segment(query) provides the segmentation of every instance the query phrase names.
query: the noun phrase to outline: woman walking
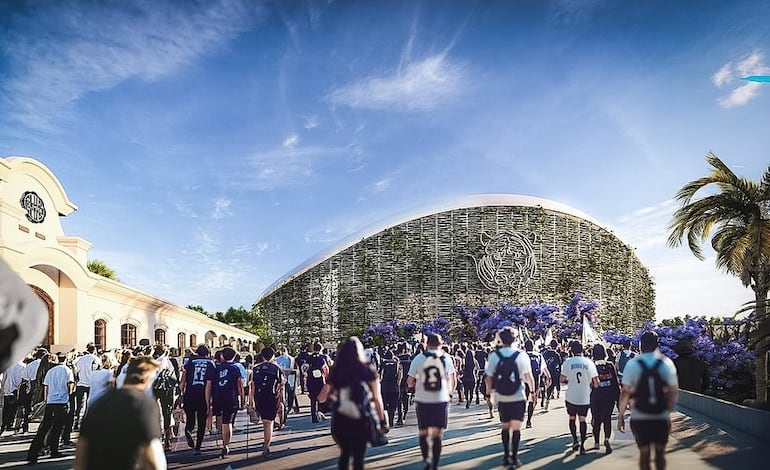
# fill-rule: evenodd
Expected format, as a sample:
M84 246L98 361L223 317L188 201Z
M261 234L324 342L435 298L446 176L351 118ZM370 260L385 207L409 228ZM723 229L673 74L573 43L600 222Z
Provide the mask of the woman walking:
M620 395L620 389L617 372L613 363L606 360L606 352L604 346L600 344L596 344L593 348L593 358L597 369L599 382L597 388L592 389L590 399L590 403L592 418L592 432L594 439L594 450L599 449L599 436L602 425L604 425L605 441L604 439L605 452L608 454L613 451L610 445L611 429L611 416Z
M384 413L378 374L366 360L361 342L356 337L352 337L341 345L334 364L329 374L329 394L336 403L332 416L331 433L340 448L338 469L348 469L352 458L353 470L364 469L364 457L370 434L370 425L379 425L384 433L388 428ZM371 417L378 417L379 421L374 423L370 421Z
M476 361L474 352L471 347L465 352L464 363L462 381L462 385L464 390L464 394L466 398L466 404L465 408L469 410L472 395L474 390L478 367L478 362Z

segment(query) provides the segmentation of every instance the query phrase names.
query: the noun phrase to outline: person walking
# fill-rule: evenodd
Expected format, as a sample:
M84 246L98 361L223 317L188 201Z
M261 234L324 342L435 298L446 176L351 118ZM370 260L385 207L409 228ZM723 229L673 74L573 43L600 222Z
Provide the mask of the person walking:
M469 409L472 400L472 396L475 388L477 376L477 371L479 370L479 366L472 348L468 348L463 359L464 363L464 372L462 378L462 384L465 396L466 397L465 408Z
M132 470L136 468L148 468L156 470L165 470L166 461L161 442L160 413L156 401L145 391L151 387L160 364L149 356L141 356L133 359L127 366L125 382L121 388L111 389L89 407L82 421L74 465L75 470L83 470L107 468L114 470Z
M243 383L241 373L238 367L233 363L236 353L234 349L228 346L221 350L221 355L223 362L219 364L213 389L212 404L212 414L216 417L217 425L222 434L222 448L220 457L225 459L229 454L229 446L232 434L232 422L239 405L245 403Z
M453 360L447 356L441 348L442 340L438 334L428 334L426 338L426 351L414 357L411 363L407 381L408 387L415 389L415 404L417 416L419 433L419 441L424 470L437 469L439 464L441 454L443 433L447 426L449 405L452 393L456 386L456 373Z
M105 353L100 356L100 368L96 370L91 374L89 391L86 406L86 411L95 401L106 393L110 388L114 388L114 369L117 365L115 359L109 354Z
M606 350L602 344L595 344L592 355L598 374L598 387L592 389L590 399L590 406L592 417L592 433L594 440L594 450L599 449L600 432L603 425L605 436L604 443L606 455L612 452L610 441L612 430L611 419L613 410L619 398L620 392L620 387L617 372L613 363L606 360Z
M14 420L16 416L19 402L19 392L23 379L23 375L25 364L21 360L11 365L4 373L3 389L3 397L2 420L0 427L0 436L6 430L11 431L14 425Z
M503 466L507 468L517 468L522 465L518 458L518 449L521 438L521 428L524 417L527 400L526 393L534 395L535 391L531 368L531 363L526 352L517 349L513 347L516 334L512 328L506 327L496 333L496 342L501 346L488 356L485 371L485 383L487 394L485 398L491 403L492 393L497 404L501 425L501 439L504 453Z
M551 379L550 373L541 354L534 351L534 343L530 340L525 341L525 350L530 359L531 371L534 383L534 390L527 390L527 413L526 428L531 428L535 405L537 401L537 395L541 388L541 385L546 385L550 383Z
M210 357L210 349L201 343L196 350L197 355L188 360L183 369L180 385L183 406L185 413L185 437L189 447L194 449L194 455L199 455L206 430L206 423L210 408L213 383L216 378L216 367ZM193 441L192 428L196 428L196 439Z
M307 389L310 400L311 414L312 423L316 423L320 420L322 421L327 418L319 408L319 403L318 396L326 383L329 371L329 365L330 361L327 355L322 353L322 345L317 342L313 344L313 353L308 360L307 385Z
M625 410L630 400L634 398L630 421L631 429L640 452L639 463L640 469L649 469L652 455L654 450L655 467L659 470L666 469L665 449L670 431L670 413L676 403L678 395L678 379L676 367L673 362L658 350L658 337L655 332L647 331L640 338L640 355L628 361L624 371L619 410ZM625 420L623 414L619 413L617 429L623 433L625 427Z
M621 385L622 385L623 381L624 370L626 365L630 359L634 358L636 355L631 349L631 340L625 340L622 344L622 349L620 353L616 356L616 368Z
M94 344L90 343L86 347L85 353L74 362L74 369L78 379L75 390L75 405L73 410L71 410L73 422L73 429L77 431L79 427L80 420L85 400L87 408L87 400L90 394L91 378L92 372L98 369L100 361L95 354L96 349Z
M70 394L74 391L74 377L72 371L64 365L64 356L61 360L52 354L48 354L48 363L52 365L41 382L44 389L45 410L43 420L39 427L35 436L30 445L27 455L27 461L31 464L37 463L40 452L43 448L47 437L50 448L50 458L56 458L64 456L59 451L59 441L67 418Z
M409 345L406 343L400 343L397 350L398 354L397 357L399 361L402 372L402 376L399 385L399 398L397 410L398 419L396 423L397 426L403 426L409 409L410 397L409 387L407 385L408 372L410 368L412 358L409 352Z
M558 395L560 391L560 378L563 359L557 350L558 344L556 340L552 340L542 355L551 378L551 381L546 390L543 397L541 397L541 406L548 412L550 401L554 396L554 390L556 390Z
M281 355L275 358L276 363L281 367L285 380L285 392L284 403L285 407L284 420L285 423L285 416L293 409L295 414L299 414L299 406L296 394L296 388L298 372L296 361L289 353L287 347L282 347L281 351Z
M394 355L392 351L389 349L384 352L380 367L380 374L381 394L388 420L388 424L391 429L394 425L396 411L398 407L400 396L400 385L403 375L400 362Z
M330 399L337 403L332 414L331 433L340 450L338 469L349 469L351 462L354 470L363 470L366 448L370 438L370 426L380 426L380 432L387 433L389 428L386 421L382 398L380 392L381 387L376 370L366 359L363 346L358 337L352 337L341 345L329 374L329 391Z
M705 393L708 388L710 381L709 371L704 361L693 353L693 344L691 339L683 339L678 341L673 350L679 355L673 362L677 370L679 389L699 393Z
M566 411L569 417L569 427L573 440L573 451L579 450L581 455L586 453L584 445L587 434L587 427L586 418L590 407L591 387L598 387L598 373L594 364L591 360L583 356L583 345L578 341L571 341L570 350L573 355L565 360L562 367L561 382L569 385L565 394ZM580 440L578 442L576 418L579 422L580 434Z
M256 409L261 417L263 428L263 457L269 458L274 424L278 418L280 428L283 421L285 410L283 403L283 385L285 380L282 368L276 363L273 349L265 346L260 353L263 361L254 368L252 376L253 382L249 399L249 409Z

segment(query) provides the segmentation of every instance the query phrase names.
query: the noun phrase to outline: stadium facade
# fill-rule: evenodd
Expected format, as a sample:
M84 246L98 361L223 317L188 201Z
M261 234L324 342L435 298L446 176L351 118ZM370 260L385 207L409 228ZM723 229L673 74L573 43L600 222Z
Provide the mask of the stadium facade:
M372 324L392 319L422 322L441 316L452 317L456 306L463 303L471 307L506 303L526 304L536 300L564 305L575 292L581 292L587 299L600 301L601 327L629 330L654 317L654 288L650 275L630 247L592 218L564 204L536 197L507 194L469 195L451 203L383 224L358 235L297 267L267 288L256 302L268 320L273 338L285 344L294 344L314 338L332 342Z

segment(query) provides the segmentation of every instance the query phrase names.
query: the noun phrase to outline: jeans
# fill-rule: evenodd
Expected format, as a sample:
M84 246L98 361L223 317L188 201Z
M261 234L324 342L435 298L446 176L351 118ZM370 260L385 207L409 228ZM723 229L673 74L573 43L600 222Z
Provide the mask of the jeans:
M18 403L15 393L10 395L4 395L3 407L2 424L0 427L0 432L7 430L11 430L13 427L13 422L17 411Z
M51 455L58 455L59 442L63 428L67 418L69 405L65 404L46 404L43 420L28 450L27 461L33 462L37 460L40 450L44 447L46 436L51 431L49 441Z
M90 395L90 387L86 386L78 385L75 391L75 404L73 412L74 412L74 418L73 420L75 429L78 429L79 425L80 418L84 403L86 403L87 399Z

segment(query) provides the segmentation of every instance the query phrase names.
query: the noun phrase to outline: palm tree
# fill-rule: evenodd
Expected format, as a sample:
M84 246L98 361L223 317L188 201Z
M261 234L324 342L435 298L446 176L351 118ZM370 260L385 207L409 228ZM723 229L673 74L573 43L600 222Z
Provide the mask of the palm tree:
M95 259L87 262L87 269L91 272L96 274L107 278L112 280L119 281L116 275L114 270L101 260Z
M668 246L673 247L680 246L685 235L690 249L698 259L705 259L699 245L709 238L712 228L711 244L716 253L716 266L739 278L745 287L751 287L755 295L754 325L750 343L757 355L757 371L756 386L758 406L766 406L768 401L767 353L770 348L770 326L767 296L770 289L770 166L759 182L736 176L715 154L709 152L706 159L712 169L709 175L690 182L680 189L675 197L682 205L674 214L669 226ZM713 194L696 199L694 194L706 187L717 189Z

